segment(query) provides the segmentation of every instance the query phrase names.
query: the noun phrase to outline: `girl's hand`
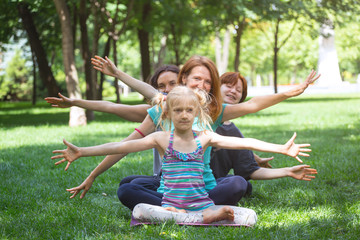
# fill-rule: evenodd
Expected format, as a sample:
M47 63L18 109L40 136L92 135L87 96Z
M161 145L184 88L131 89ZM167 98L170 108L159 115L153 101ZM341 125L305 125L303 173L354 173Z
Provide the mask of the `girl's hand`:
M316 71L312 70L310 74L307 77L305 81L287 92L287 95L290 97L294 97L299 95L303 93L309 85L316 81L321 75L322 74L316 75Z
M65 190L73 194L74 195L70 196L71 199L75 197L79 192L83 190L82 194L80 195L80 199L84 198L84 197L88 191L91 187L94 181L94 179L90 177L88 177L83 183L76 187L69 189L67 189Z
M66 172L72 162L81 157L81 155L80 151L78 147L68 142L64 139L63 142L67 147L67 149L61 150L55 150L51 153L60 153L60 155L57 155L50 158L53 159L64 158L59 161L54 164L57 165L58 165L66 161L68 162L65 168L65 170Z
M60 93L58 93L58 94L60 98L52 97L48 97L44 99L49 103L53 105L50 106L54 107L63 108L68 108L73 106L72 101L72 99L66 97Z
M272 168L272 167L269 162L270 161L274 159L274 157L266 158L262 158L255 154L254 155L255 161L256 161L259 166L259 167L268 168Z
M289 172L288 175L293 178L299 180L312 181L310 180L315 179L315 176L311 176L314 174L317 174L317 170L315 169L310 168L310 166L308 165L297 165L299 166L294 166L289 168Z
M294 134L290 140L284 145L285 149L283 154L296 158L300 163L304 163L303 162L297 155L307 157L310 155L303 152L311 152L311 149L305 148L303 147L308 147L311 145L309 144L295 144L294 141L296 137L296 133L294 133Z
M91 58L91 63L93 64L93 68L97 70L102 72L102 73L113 77L117 77L117 70L118 70L114 63L109 59L107 57L103 58L95 55L95 57L93 58Z

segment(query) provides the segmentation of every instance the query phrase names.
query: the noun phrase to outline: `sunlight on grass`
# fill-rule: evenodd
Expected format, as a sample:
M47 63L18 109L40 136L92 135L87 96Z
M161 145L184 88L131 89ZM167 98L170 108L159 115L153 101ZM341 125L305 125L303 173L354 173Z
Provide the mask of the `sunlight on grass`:
M86 126L73 128L68 128L68 110L51 108L43 103L33 107L28 103L0 103L0 149L0 174L2 178L0 185L0 239L212 239L357 239L360 234L360 161L358 161L360 136L360 95L309 95L289 100L265 110L233 120L246 137L252 137L267 141L283 144L297 131L296 143L311 143L312 152L310 158L302 158L305 164L309 164L319 171L317 178L310 182L303 182L288 178L265 181L252 181L253 195L241 200L239 206L251 208L258 213L258 223L252 228L205 228L183 227L169 223L129 228L131 212L118 201L116 192L121 179L132 174L152 174L152 150L130 154L98 177L84 199L80 200L79 195L73 199L69 199L70 195L65 189L80 185L91 171L102 161L104 157L88 157L75 161L66 173L63 166L55 166L51 158L53 149L64 149L63 138L79 146L87 146L121 140L130 134L140 123L130 123L109 114L95 113L96 119ZM276 157L271 163L275 168L297 165L297 160L277 154L257 153L264 157Z

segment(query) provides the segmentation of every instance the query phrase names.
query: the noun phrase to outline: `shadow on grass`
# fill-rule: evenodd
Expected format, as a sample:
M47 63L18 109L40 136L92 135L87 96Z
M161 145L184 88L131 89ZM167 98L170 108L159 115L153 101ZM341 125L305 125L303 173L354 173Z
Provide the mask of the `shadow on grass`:
M78 232L88 229L86 236L106 236L114 238L126 235L139 239L149 239L151 235L159 236L159 232L173 233L179 232L179 238L184 239L205 238L210 233L217 239L223 238L230 239L238 238L242 234L247 238L276 239L315 239L332 238L336 236L352 239L360 232L351 208L355 211L359 197L358 177L353 179L354 185L346 176L357 176L359 168L355 158L348 162L322 160L317 164L321 168L316 179L309 183L288 178L269 181L259 181L254 183L253 196L241 201L241 206L255 209L259 215L258 224L253 228L201 228L187 227L185 232L178 226L154 226L134 228L129 227L130 211L120 204L116 196L116 189L121 178L134 174L150 174L152 169L151 153L129 155L125 161L121 162L98 177L84 199L68 199L70 194L64 189L79 185L103 158L95 157L79 159L70 166L68 172L64 172L64 165L56 166L50 158L52 149L58 149L60 144L47 143L40 145L32 143L20 148L11 147L2 149L0 160L0 175L4 178L0 184L2 195L0 202L3 220L4 234L14 237L40 236L50 239L56 233L58 238L76 238ZM304 135L310 136L315 142L326 141L323 136L337 140L336 136L351 133L349 129L335 128L322 130L305 130ZM103 141L110 135L81 133L73 139L81 145L91 141ZM269 127L267 134L279 136L291 136L292 132ZM349 150L356 148L356 143L351 138L340 143L349 147L341 150L348 156ZM56 223L64 222L62 230L57 232ZM333 158L340 158L341 152L332 152ZM288 166L297 164L295 160L284 162ZM314 143L320 147L327 147L323 144ZM20 225L21 231L16 231ZM321 151L318 155L324 155Z
M30 126L53 125L61 125L65 126L68 125L69 117L69 112L49 113L41 113L37 114L31 113L21 113L17 114L11 113L7 113L4 110L2 111L6 113L1 116L0 126L2 127L11 128L21 126ZM111 114L103 113L95 113L95 119L87 123L96 122L104 122L108 123L112 122L115 124L127 122L127 121L117 116Z
M29 102L4 102L0 101L0 107L1 109L14 110L19 110L33 108L52 108L51 105L44 100L43 99L39 99L35 105L32 105L32 103L28 101ZM125 100L120 103L130 105L145 104L146 102L147 101L137 100ZM109 102L114 102L115 104L115 101L111 101Z

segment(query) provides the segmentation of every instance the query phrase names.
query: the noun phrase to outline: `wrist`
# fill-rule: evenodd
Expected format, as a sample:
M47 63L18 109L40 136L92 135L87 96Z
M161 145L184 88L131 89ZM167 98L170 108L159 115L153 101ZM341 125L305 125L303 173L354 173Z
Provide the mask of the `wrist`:
M77 98L73 99L69 98L68 100L68 104L72 107L73 106L79 106L81 99L75 99Z
M115 77L121 80L121 82L124 77L124 72L120 71L122 70L116 69L115 73Z
M287 99L293 96L293 95L291 90L281 93L279 93L281 96L283 100Z
M89 175L87 178L88 179L94 181L98 175L94 169Z
M291 177L291 168L290 167L287 167L283 168L284 172L284 176L289 177Z
M281 145L280 150L279 148L279 153L284 155L288 155L288 147L285 145Z

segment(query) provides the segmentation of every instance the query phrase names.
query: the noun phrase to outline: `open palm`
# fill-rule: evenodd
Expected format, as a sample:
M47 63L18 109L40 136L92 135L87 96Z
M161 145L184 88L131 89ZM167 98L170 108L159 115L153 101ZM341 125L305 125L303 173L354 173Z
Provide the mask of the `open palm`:
M314 174L317 174L317 170L315 169L310 168L310 166L308 165L297 165L299 166L294 166L290 168L290 171L289 176L295 179L300 180L310 181L315 178Z
M60 93L58 93L58 94L60 98L52 97L48 97L44 99L49 103L52 104L52 107L64 108L68 108L73 106L71 99L66 97Z
M300 163L304 162L297 156L302 156L307 157L310 155L308 154L303 152L311 152L311 149L305 148L310 146L310 144L295 144L294 142L296 137L296 133L294 133L294 134L290 140L285 144L285 153L283 154L296 158Z
M67 147L67 149L61 150L55 150L51 153L59 153L61 154L51 157L51 159L57 159L62 158L61 160L55 163L55 165L58 165L62 163L67 161L68 162L65 168L65 171L69 168L70 164L80 157L81 157L80 151L79 151L78 147L68 142L64 139L63 141L64 143Z
M310 74L307 76L306 80L294 88L290 90L288 94L289 94L290 97L294 97L299 95L303 93L309 85L316 81L321 75L316 75L316 71L312 70Z
M93 65L94 69L95 69L102 72L104 74L114 77L116 77L116 71L117 69L115 65L111 60L106 57L105 58L105 59L99 56L95 56L94 58L91 58L91 62Z

